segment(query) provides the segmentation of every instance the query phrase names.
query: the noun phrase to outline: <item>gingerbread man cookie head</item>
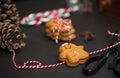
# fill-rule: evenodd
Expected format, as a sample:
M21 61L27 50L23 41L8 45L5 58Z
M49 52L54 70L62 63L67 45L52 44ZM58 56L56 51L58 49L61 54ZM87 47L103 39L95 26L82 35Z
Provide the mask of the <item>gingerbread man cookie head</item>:
M80 45L81 46L76 46L75 44L69 43L65 43L61 45L59 49L59 57L58 57L60 61L65 61L68 66L73 66L71 67L76 66L77 66L77 65L85 63L85 62L89 56L89 53L84 50L84 46Z

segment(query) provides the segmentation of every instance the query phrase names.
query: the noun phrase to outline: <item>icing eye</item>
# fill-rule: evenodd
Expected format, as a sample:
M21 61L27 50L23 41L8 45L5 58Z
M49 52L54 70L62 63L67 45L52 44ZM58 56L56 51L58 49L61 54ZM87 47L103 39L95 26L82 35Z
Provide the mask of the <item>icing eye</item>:
M66 43L61 46L63 46L67 49L70 49L71 47L70 43Z
M61 45L67 49L70 49L71 47L70 43L65 43Z
M75 51L72 51L77 55L79 55L79 52Z

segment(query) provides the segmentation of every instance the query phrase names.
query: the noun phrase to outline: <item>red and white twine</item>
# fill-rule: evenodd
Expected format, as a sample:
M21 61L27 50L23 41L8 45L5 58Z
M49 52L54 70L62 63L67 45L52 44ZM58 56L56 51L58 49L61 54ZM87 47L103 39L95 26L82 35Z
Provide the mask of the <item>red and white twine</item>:
M56 43L58 43L58 40L61 27L63 27L68 31L68 35L69 41L71 41L70 28L69 24L70 25L71 24L71 20L69 19L64 19L64 20L61 18L55 18L57 19L53 19L57 22L57 25L53 31L52 34L56 33L55 38Z
M109 35L120 37L120 34L113 33L108 30L109 31L107 31Z
M102 52L112 48L120 44L120 40L119 42L117 42L110 46L108 46L99 50L94 51L89 53L90 54L94 54ZM120 34L113 33L108 30L109 31L107 31L109 35L115 36L119 38L120 36Z
M37 69L48 68L55 67L59 66L65 63L66 62L62 62L55 64L46 65L42 66L41 62L37 61L38 60L33 60L25 62L24 63L22 66L18 66L15 61L15 55L16 57L15 52L16 51L12 50L13 54L12 61L14 66L19 69L28 69L26 68ZM30 64L37 64L35 65L28 65Z
M55 64L46 65L42 66L41 62L37 61L38 60L33 60L25 62L24 63L22 66L18 66L15 61L15 52L16 51L12 50L13 54L12 58L12 62L15 67L19 69L39 69L48 68L55 67L65 64L65 62L62 62ZM120 45L120 41L113 44L114 45L108 46L106 47L95 51L89 52L90 55L99 53L112 48L116 46ZM109 31L108 30L108 34L113 36L120 37L120 34L113 33ZM37 65L30 65L28 64L33 64L33 63Z

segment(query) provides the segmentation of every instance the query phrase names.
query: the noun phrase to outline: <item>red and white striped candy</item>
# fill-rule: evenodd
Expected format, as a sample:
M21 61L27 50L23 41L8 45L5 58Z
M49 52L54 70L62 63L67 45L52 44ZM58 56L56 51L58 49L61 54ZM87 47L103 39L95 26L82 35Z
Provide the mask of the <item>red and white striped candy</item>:
M55 18L66 18L70 16L71 9L69 8L61 8L59 9L48 11L36 13L32 13L28 15L20 20L20 24L25 25L31 25L36 26L41 24L42 22L46 22L51 20Z

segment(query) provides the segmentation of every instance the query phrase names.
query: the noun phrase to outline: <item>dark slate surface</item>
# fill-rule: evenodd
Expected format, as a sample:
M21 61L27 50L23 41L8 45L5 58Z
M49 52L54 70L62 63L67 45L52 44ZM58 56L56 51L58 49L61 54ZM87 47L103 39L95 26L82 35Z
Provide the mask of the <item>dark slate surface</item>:
M120 29L120 20L113 19L109 17L103 15L95 10L94 11L91 15L82 14L79 12L72 13L70 17L69 18L71 19L74 26L76 30L77 38L71 42L76 44L77 45L84 45L86 50L89 52L92 51L102 48L108 45L109 45L109 40L107 32L107 30L116 31L114 30ZM66 65L62 65L58 67L45 69L25 69L27 70L21 69L16 69L12 64L11 58L13 54L8 51L4 50L1 49L0 56L0 78L119 78L119 76L117 76L110 70L108 70L108 64L110 61L110 60L104 65L98 73L92 76L87 76L82 73L82 65L79 66L74 68L67 67ZM63 41L59 41L59 43L57 45L54 40L45 36L45 28L44 24L42 24L36 27L32 27L24 26L20 25L22 32L24 32L27 36L26 43L28 44L23 48L22 48L16 52L16 59L15 59L18 65L22 65L25 61L33 59L38 60L42 62L42 65L57 63L58 61L57 57L58 55L58 50L59 46L63 43L66 43ZM49 1L43 0L14 0L14 1L16 4L21 18L25 16L30 13L35 13L43 11L55 9L59 8L66 7L66 5L65 0L47 0ZM95 37L95 38L93 41L89 42L84 42L81 36L81 33L84 31L88 31L94 33Z

